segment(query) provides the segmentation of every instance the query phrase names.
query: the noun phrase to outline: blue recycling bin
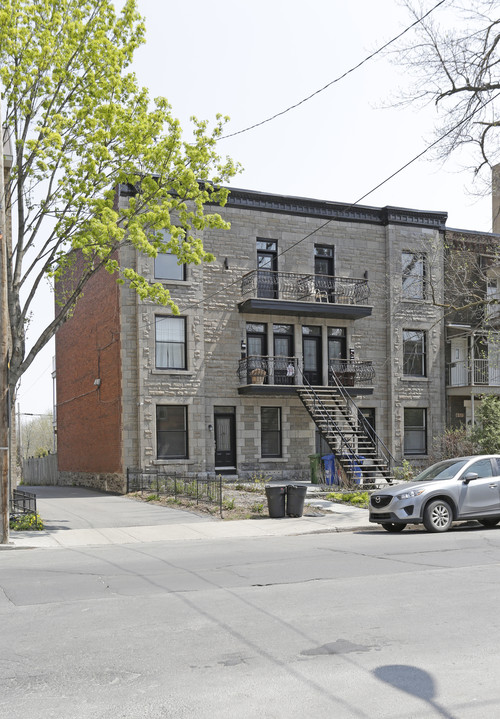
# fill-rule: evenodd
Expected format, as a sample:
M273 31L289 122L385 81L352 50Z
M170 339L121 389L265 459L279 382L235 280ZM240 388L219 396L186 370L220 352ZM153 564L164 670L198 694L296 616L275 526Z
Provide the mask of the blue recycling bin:
M324 462L325 470L325 480L327 485L339 485L339 478L338 473L336 469L335 462L335 454L329 454L321 457Z

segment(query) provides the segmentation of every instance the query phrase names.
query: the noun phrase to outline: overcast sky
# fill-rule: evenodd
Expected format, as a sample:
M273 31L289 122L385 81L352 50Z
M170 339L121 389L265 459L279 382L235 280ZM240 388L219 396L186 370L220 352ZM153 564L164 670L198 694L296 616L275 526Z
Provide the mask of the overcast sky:
M134 68L141 83L149 88L152 97L166 96L185 129L191 115L210 120L218 113L231 116L228 132L237 132L296 104L353 67L413 22L398 0L309 0L308 4L297 0L233 0L172 2L168 0L138 0L147 24L147 43L137 53ZM220 154L229 155L242 164L245 170L232 181L235 187L343 202L355 202L422 151L434 138L435 107L391 109L391 101L409 81L388 55L376 57L297 108L257 128L219 142ZM387 205L448 212L448 227L491 231L491 199L471 194L471 174L465 170L467 157L457 158L442 165L428 154L364 199L361 204L383 207ZM52 404L52 356L55 352L51 343L22 380L19 396L21 413L45 412ZM456 20L446 5L434 13L448 25ZM52 312L52 299L48 290L42 303L43 315ZM438 2L425 0L426 11Z

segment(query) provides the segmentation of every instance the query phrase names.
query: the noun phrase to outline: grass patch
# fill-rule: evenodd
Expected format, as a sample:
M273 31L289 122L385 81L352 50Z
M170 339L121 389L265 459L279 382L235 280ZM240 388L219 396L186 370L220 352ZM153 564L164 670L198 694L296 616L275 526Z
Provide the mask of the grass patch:
M326 495L327 500L364 508L368 508L369 504L369 498L370 496L368 492L332 492Z

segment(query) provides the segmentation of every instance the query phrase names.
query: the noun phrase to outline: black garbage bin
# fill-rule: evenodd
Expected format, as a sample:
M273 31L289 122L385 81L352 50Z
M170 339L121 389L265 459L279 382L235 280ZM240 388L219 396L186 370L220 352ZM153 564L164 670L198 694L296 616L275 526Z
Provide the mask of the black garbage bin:
M286 486L274 485L266 485L265 489L268 505L269 516L272 518L281 518L285 516L285 508Z
M299 485L288 485L287 490L287 507L286 512L289 517L302 517L303 513L305 499L307 492L307 486Z

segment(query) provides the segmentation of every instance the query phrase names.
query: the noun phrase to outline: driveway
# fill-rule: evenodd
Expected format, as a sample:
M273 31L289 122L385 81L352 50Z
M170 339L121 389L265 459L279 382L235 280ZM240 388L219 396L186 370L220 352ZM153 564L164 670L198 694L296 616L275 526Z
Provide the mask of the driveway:
M170 525L214 521L210 516L200 516L188 511L153 505L126 497L102 493L80 487L27 486L23 485L20 489L35 493L37 498L37 510L43 520L46 531L85 529Z

